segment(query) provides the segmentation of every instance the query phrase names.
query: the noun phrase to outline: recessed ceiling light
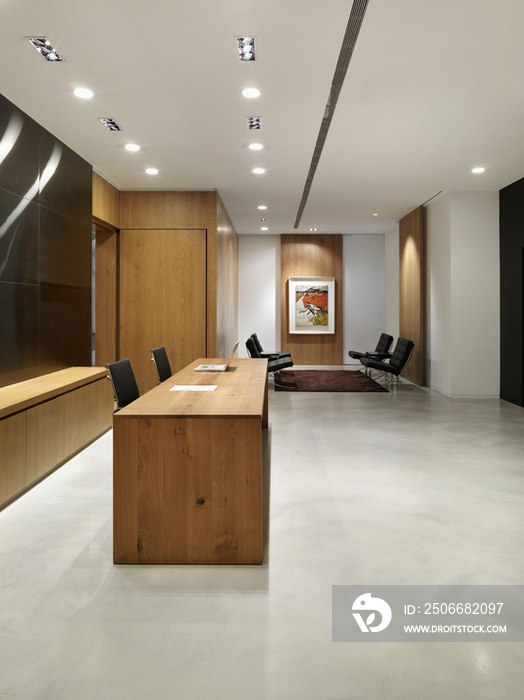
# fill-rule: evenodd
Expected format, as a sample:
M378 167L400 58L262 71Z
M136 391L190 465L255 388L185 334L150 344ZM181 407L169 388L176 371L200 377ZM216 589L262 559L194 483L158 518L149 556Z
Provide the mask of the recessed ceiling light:
M262 205L258 206L258 209L261 210L266 210L267 208L267 206L265 205Z
M242 91L242 95L248 98L255 98L259 96L260 95L260 91L258 89L254 88L247 88Z
M261 150L264 148L263 144L257 143L253 143L249 144L249 149L254 150Z
M153 175L154 175L158 174L158 170L154 168L147 168L145 172L148 174Z
M261 218L261 222L266 222L267 220L267 218Z
M100 121L105 125L108 130L113 131L122 131L121 127L118 124L114 119L110 118L99 118Z
M60 62L64 60L52 45L47 37L26 37L32 45L47 61L52 62Z
M378 216L378 213L373 213L373 216L376 217Z
M252 37L237 37L237 43L239 55L239 59L242 61L256 61L255 52L255 39Z
M78 88L74 90L75 97L76 96L83 99L89 99L93 97L93 93L91 90L84 88Z
M309 231L312 232L317 232L318 230L318 228L310 228Z
M485 172L485 168L483 167L474 167L471 172L477 174Z
M135 152L141 149L139 145L130 143L125 145L126 150Z
M254 168L252 172L255 174L261 174L265 173L265 169L261 168Z
M268 229L268 227L261 227L262 232L263 231L267 231Z
M260 117L247 117L247 126L248 130L261 130L262 126L261 124L262 118Z

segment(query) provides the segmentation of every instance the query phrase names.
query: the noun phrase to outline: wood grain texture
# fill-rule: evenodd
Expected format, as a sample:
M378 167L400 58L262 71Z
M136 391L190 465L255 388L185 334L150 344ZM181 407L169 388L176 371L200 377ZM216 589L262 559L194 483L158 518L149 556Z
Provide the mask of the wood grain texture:
M2 441L2 470L0 474L0 506L4 506L45 476L70 457L110 428L112 424L113 400L112 388L106 378L107 371L99 368L71 368L53 374L29 380L15 393L15 384L9 387L14 400L10 408L19 411L0 420L0 437ZM32 386L33 396L27 397Z
M325 235L287 234L281 236L281 347L290 351L296 365L321 365L342 364L343 360L343 248L343 239L341 235ZM335 277L335 334L299 335L289 333L288 277L303 277L301 276L322 277Z
M206 355L206 232L202 230L122 230L120 234L120 278L119 345L120 358L130 358L140 393L144 393L158 383L158 376L151 360L150 350L163 344L166 348L173 373L195 359Z
M27 443L26 426L27 422L25 412L0 420L0 443L2 447L2 456L0 470L0 507L6 504L18 493L23 490L27 482L26 472L27 464L26 447Z
M216 287L216 297L214 301L210 299L208 303L215 303L217 310L217 329L215 333L217 340L217 347L212 351L208 349L210 355L218 354L227 356L234 344L238 339L238 236L228 215L219 197L217 203L217 248L215 257L217 262ZM208 324L208 339L212 331Z
M118 281L118 234L96 227L95 270L95 363L99 366L105 366L117 359L117 331L118 323L117 303Z
M263 360L237 360L233 372L214 374L193 372L195 363L114 415L114 563L211 563L260 564L263 557L262 490L262 421L267 401L267 362ZM200 384L215 382L218 388L213 392L171 392L171 386L188 384L191 380Z
M412 357L405 371L403 376L418 385L424 386L424 300L423 295L424 279L423 208L419 207L399 221L400 290L399 307L399 335L413 341L415 345Z
M119 218L120 216L120 191L95 172L92 173L92 215L94 219L107 224L114 228L120 228Z
M178 228L185 229L216 229L217 203L217 191L121 191L120 196L120 229L145 229L149 228L166 229Z

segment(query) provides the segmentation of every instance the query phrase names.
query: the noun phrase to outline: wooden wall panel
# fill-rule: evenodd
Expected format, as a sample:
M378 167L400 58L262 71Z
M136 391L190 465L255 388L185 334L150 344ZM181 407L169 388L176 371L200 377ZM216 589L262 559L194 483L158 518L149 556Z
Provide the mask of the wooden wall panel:
M120 234L120 307L119 345L121 358L129 357L134 370L140 393L143 394L158 383L158 376L150 357L150 350L161 345L165 345L173 372L177 371L198 358L206 356L206 230L122 230Z
M226 211L219 197L218 199L217 224L217 249L215 257L217 269L216 277L217 283L215 300L217 313L215 336L217 337L217 348L216 352L218 357L228 357L234 344L238 339L238 236ZM208 324L208 337L211 330ZM209 303L214 303L210 298Z
M414 341L415 346L413 354L409 364L402 376L421 386L424 386L424 315L423 282L424 253L423 246L423 208L419 207L399 221L399 233L400 279L399 335Z
M120 191L96 173L92 173L92 216L95 221L104 222L114 228L119 228L120 204Z
M162 229L181 228L185 229L198 228L216 228L217 222L217 191L197 191L193 192L167 191L121 191L120 196L120 229L137 229L158 228Z
M103 367L116 360L118 356L117 339L118 316L117 311L118 267L118 233L108 231L96 226L95 275L95 365Z
M281 347L291 352L294 363L298 365L337 365L343 363L343 256L343 239L341 235L323 235L289 234L281 236ZM288 278L299 276L326 277L331 276L335 277L335 334L299 335L289 333L288 302Z

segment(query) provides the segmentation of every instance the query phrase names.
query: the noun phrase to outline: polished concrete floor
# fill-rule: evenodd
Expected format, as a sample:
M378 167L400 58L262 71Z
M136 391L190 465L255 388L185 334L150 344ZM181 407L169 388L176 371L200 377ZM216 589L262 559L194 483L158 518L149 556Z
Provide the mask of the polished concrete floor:
M113 566L112 561L112 523L111 432L104 436L0 514L0 695L15 700L204 699L223 700L428 700L518 700L524 687L524 643L332 643L331 638L331 585L338 584L524 584L524 409L496 400L453 400L406 383L387 394L319 394L271 393L266 468L270 473L270 536L264 566Z

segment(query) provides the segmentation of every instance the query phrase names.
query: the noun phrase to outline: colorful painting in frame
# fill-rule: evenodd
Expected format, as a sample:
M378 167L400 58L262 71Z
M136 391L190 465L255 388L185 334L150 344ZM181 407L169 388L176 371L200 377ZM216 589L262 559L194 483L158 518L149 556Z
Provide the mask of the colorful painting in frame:
M289 333L326 334L333 334L335 330L335 277L290 277L288 281L289 301Z

